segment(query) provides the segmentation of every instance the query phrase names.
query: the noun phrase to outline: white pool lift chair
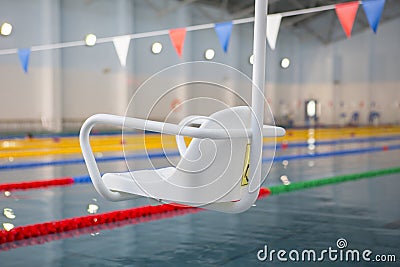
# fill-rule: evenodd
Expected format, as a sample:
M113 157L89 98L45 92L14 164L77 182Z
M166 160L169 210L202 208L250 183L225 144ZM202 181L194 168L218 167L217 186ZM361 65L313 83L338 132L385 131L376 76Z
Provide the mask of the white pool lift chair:
M261 182L261 170L263 137L283 136L285 132L284 128L263 125L265 73L266 27L267 0L256 0L254 39L254 57L252 97L252 107L241 106L224 109L213 114L208 117L200 116L190 116L186 118L179 124L175 124L104 114L99 114L92 116L85 121L80 132L80 142L84 158L91 178L95 188L102 196L113 201L123 200L138 196L143 196L161 201L177 203L205 208L230 213L238 213L249 209L257 199ZM176 166L150 170L140 170L122 173L107 173L101 176L89 142L90 130L97 124L105 124L141 130L158 132L164 134L175 135L181 158ZM187 148L183 139L184 135L193 138ZM201 125L193 128L192 124Z

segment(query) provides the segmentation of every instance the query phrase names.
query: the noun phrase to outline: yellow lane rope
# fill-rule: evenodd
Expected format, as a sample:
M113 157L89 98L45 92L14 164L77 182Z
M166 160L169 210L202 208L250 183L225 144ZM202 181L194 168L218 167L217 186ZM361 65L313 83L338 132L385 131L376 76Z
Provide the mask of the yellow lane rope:
M0 158L6 158L29 157L51 155L81 154L78 137L62 137L60 138L44 138L16 139L0 140ZM175 149L176 145L174 136L151 134L142 135L126 135L123 139L121 135L105 136L91 136L91 143L94 152L105 152L130 151L150 149ZM400 135L400 127L362 127L358 128L335 128L313 129L289 129L285 137L277 138L276 142L282 142L305 141L311 139L319 140L353 138L377 136ZM265 138L266 143L272 140ZM191 141L188 138L187 143Z

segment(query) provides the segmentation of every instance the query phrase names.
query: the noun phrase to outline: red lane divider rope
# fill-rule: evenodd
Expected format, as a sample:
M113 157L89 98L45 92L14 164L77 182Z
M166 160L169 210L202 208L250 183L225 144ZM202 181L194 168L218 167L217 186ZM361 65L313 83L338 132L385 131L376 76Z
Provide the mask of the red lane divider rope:
M258 194L258 199L264 198L270 195L271 194L271 190L268 188L260 188L259 195Z
M189 213L197 212L203 210L200 208L196 208L182 205L166 204L155 206L146 206L124 210L120 210L106 213L77 217L55 221L16 227L8 231L4 230L0 230L0 244L2 244L50 235L54 234L58 234L85 228L91 228L87 231L93 231L92 227L97 227L101 225L113 224L114 228L128 224L130 219L134 223L139 223L154 220L172 217ZM270 193L269 188L261 188L260 191L259 198L267 197ZM38 242L49 242L53 240L51 237ZM127 222L120 224L114 224L118 222ZM86 231L78 232L79 233L87 233ZM32 241L34 245L38 241ZM28 242L28 246L32 243ZM69 237L67 234L65 238ZM6 249L11 247L7 246ZM70 237L73 237L73 233ZM64 238L63 236L59 238Z
M123 221L119 221L114 223L110 223L104 224L63 232L52 234L38 236L17 241L0 244L0 251L5 251L22 247L30 246L39 245L59 240L76 237L89 234L93 234L105 230L109 230L130 225L142 223L170 218L178 216L181 216L192 213L196 213L202 209L188 209L172 211L167 213L161 214L156 214L141 218L134 219L130 219Z
M77 217L55 221L16 227L8 231L4 230L0 231L0 244L10 242L41 236L65 232L109 223L113 223L130 219L146 218L148 216L166 213L179 210L189 209L189 207L169 205L165 204L166 205L154 206L146 206L142 207L116 211L100 214Z
M40 180L27 182L13 183L4 184L0 184L0 191L25 190L36 188L40 188L52 186L61 186L70 185L74 183L74 179L71 177L66 177L64 178L55 179L47 180Z

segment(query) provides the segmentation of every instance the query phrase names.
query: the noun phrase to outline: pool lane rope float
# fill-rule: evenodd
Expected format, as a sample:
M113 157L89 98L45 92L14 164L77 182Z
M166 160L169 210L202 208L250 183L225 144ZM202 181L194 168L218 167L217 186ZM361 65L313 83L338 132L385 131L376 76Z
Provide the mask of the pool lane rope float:
M12 158L41 157L47 155L63 155L80 154L80 148L77 140L70 141L68 140L61 140L57 138L50 142L29 142L25 148L22 147L14 141L4 141L3 146L4 150L0 154L0 158L7 159ZM137 133L135 137L123 138L122 140L120 136L109 136L109 138L95 139L93 143L94 150L99 153L110 152L121 152L121 146L123 143L125 151L139 151L145 148L149 150L172 149L176 149L176 143L173 136L164 137L161 143L161 136L154 134L146 134L145 138ZM320 138L316 137L312 144L316 146L333 145L356 143L387 141L393 141L400 140L400 135L390 135L388 136L377 136L353 138L343 138L331 140L326 140L322 137ZM290 141L290 137L285 140L276 144L276 149L280 149L284 150L288 148L299 147L306 147L310 145L310 142L296 141ZM274 149L275 145L269 144L265 144L263 149ZM304 135L303 139L307 139L307 135ZM0 146L3 144L0 140Z
M75 179L71 177L67 177L65 178L61 178L45 180L40 180L23 182L13 183L0 184L0 191L5 191L24 190L37 189L41 188L59 186L64 186L71 185L75 183L76 183Z
M4 230L0 230L0 244L18 241L43 236L62 233L84 228L93 227L102 225L130 220L136 220L132 223L138 223L154 219L161 219L197 212L203 210L199 208L176 204L163 204L156 206L147 206L139 207L123 210L114 211L105 213L78 217L49 222L16 227L8 231ZM262 198L267 196L270 194L270 190L266 188L262 188L257 198Z
M309 151L313 153L300 154L294 155L282 155L276 156L272 159L273 158L264 158L262 162L267 162L272 160L276 161L289 160L297 160L313 158L320 158L338 156L345 156L350 155L367 153L376 152L386 152L390 150L400 150L400 144L396 145L391 145L377 146L361 148L349 149L333 151L325 152L317 152Z
M333 135L338 136L338 132L340 132L340 136L348 136L352 137L359 136L390 135L395 135L400 133L400 126L388 126L383 125L378 128L371 126L350 127L328 128L330 127L312 128L310 129L315 130L314 135L317 136L322 135L326 140L326 136L331 136ZM41 141L45 139L56 141L61 141L66 138L75 138L79 136L79 133L73 132L67 132L63 133L40 133L30 136L25 134L7 135L0 135L0 141L16 141L31 142L32 140L37 141ZM307 138L310 128L296 127L298 128L293 128L288 131L289 135L285 138L291 138L298 136L304 136ZM91 135L101 137L117 137L121 135L120 131L95 131ZM133 137L144 134L141 132L132 132L128 134ZM148 131L147 134L156 134L156 133Z
M334 156L344 156L352 154L357 154L395 150L400 150L400 145L385 145L383 146L377 146L362 148L353 149L341 150L326 152L320 152L292 155L287 155L275 156L275 159L269 158L263 158L263 162L268 162L272 160L297 160L307 158L316 158ZM35 161L31 162L25 162L10 164L6 164L0 165L0 171L5 170L9 170L50 166L70 165L77 164L83 164L84 160L81 158L74 159L67 159L61 160L43 161L39 162ZM136 154L125 156L112 156L97 158L96 159L97 162L110 162L114 161L135 160L162 158L180 156L179 152L175 151L174 152L162 153ZM285 148L292 147L297 147L297 144L291 144Z
M4 230L0 230L0 244L6 244L6 246L0 246L0 250L14 248L20 245L12 242L19 241L26 241L23 245L34 245L59 239L72 237L94 231L108 229L107 224L112 224L110 228L120 227L125 225L163 219L201 211L203 209L181 205L163 204L156 206L145 206L99 214L77 217L55 221L16 227L8 231ZM269 188L261 188L259 193L258 198L264 198L270 195L274 195L324 186L363 179L376 177L400 173L400 166L394 168L382 169L352 174L333 176L333 177L297 182L286 185L273 186ZM29 239L61 233L63 235L49 237L39 240L29 240ZM72 234L66 232L88 228ZM7 243L12 243L7 246Z
M63 232L59 232L54 234L41 235L37 236L10 242L0 243L0 251L5 251L21 247L39 245L50 242L54 241L68 238L72 238L84 235L97 235L100 231L109 230L135 224L144 223L159 220L180 216L192 213L196 213L200 211L200 209L192 208L186 209L179 209L158 214L152 214L148 216L134 219L130 219L108 223L91 226Z
M269 188L270 192L274 195L289 192L301 190L310 189L315 187L319 187L327 185L343 183L344 182L354 181L362 179L373 178L377 178L375 177L400 173L400 167L396 167L392 168L382 169L352 174L339 175L327 178L324 178L306 181L302 181L296 182L286 185L281 185L273 186Z

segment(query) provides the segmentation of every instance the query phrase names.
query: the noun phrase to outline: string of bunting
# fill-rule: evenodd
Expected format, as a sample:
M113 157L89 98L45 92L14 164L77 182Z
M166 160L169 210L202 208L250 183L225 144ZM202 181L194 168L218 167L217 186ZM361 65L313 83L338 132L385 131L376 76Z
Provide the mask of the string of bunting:
M292 11L267 15L267 40L271 50L275 49L282 18L330 10L335 10L339 21L347 38L350 38L359 5L362 5L369 24L374 33L376 33L386 0L365 0L361 1L348 2L299 10ZM186 34L186 32L209 29L214 29L224 52L227 53L232 30L234 25L249 23L254 21L254 17L239 19L226 22L197 25L181 28L140 33L126 35L101 38L97 39L96 44L112 42L122 67L126 66L126 61L129 50L130 40L135 39L165 35L169 35L171 42L179 57L182 56ZM28 70L29 60L31 52L72 47L81 46L85 46L85 41L79 41L33 46L30 48L22 48L6 49L0 50L0 55L18 54L23 71L27 74Z

